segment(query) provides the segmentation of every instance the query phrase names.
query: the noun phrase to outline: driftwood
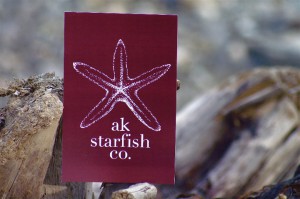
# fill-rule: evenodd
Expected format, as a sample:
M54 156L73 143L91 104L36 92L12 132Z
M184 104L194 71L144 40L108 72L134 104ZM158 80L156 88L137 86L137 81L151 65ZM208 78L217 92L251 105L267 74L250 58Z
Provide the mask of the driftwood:
M236 197L246 192L257 190L266 185L280 181L290 176L300 161L300 148L299 111L300 71L292 68L276 68L274 69L259 69L234 77L221 86L201 96L193 103L178 114L177 123L176 171L178 184L185 185L186 190L202 191L207 198L220 197Z
M62 185L59 180L55 181L56 177L61 175L60 165L53 166L52 162L54 157L60 162L62 156L53 156L56 150L52 154L55 140L61 151L61 146L59 142L61 131L61 125L59 125L63 107L62 102L62 96L63 88L62 80L54 76L54 74L47 74L39 76L32 77L26 80L14 80L7 89L0 88L0 96L9 96L9 100L6 107L1 110L1 114L2 128L0 132L0 198L28 198L33 199L38 198L73 198L81 194L75 193L81 186L77 184L70 184ZM46 177L47 170L50 174ZM85 191L81 191L82 196Z
M56 134L58 123L62 113L62 103L59 99L57 94L52 93L53 87L58 88L54 84L56 80L52 75L47 76L41 76L36 78L32 78L26 81L16 81L7 89L2 89L0 95L11 95L8 103L5 109L5 127L1 130L0 141L0 194L1 198L40 198L42 193L43 183L52 154L52 150Z
M62 80L54 76L54 74L47 74L39 76L33 77L26 80L16 80L12 82L8 88L0 88L0 97L8 96L9 100L8 105L0 110L0 190L0 198L41 198L49 199L70 198L98 198L100 194L100 184L90 183L61 183L62 142L62 119L61 121L62 107L63 87ZM146 191L150 196L154 196L153 185L149 185L150 189ZM179 88L179 81L176 86Z
M201 96L177 115L176 186L158 186L157 198L207 198L224 197L263 198L267 195L277 193L276 197L295 196L299 193L299 176L292 177L295 170L300 161L300 144L299 111L300 71L292 68L277 68L273 69L259 69L233 77L220 86ZM51 74L47 74L12 83L7 89L0 89L0 96L9 96L8 105L0 110L0 197L5 198L98 198L100 191L96 194L92 183L61 183L61 134L62 94L63 90L61 80ZM104 182L104 187L105 198L144 197L150 190L152 197L157 194L154 185L146 185L153 188L144 191L135 191L139 185L124 189L124 184L113 185L107 186ZM136 196L138 192L143 196Z

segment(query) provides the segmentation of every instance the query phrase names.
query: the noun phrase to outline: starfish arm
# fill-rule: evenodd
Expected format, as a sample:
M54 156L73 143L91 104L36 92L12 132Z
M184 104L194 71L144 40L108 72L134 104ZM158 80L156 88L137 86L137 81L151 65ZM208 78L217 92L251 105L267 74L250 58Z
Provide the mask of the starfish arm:
M127 59L126 49L124 44L122 40L120 38L115 49L113 57L113 64L114 76L114 80L121 86L126 82L128 78Z
M73 62L73 66L76 71L80 74L94 83L100 87L104 89L105 89L108 87L112 87L115 86L111 83L112 81L110 78L103 73L96 69L84 63L78 62Z
M133 79L131 84L128 87L132 89L136 89L138 90L148 85L162 77L170 68L171 66L170 64L166 64L161 66L153 68L152 70L148 71Z
M86 128L97 122L99 120L107 115L113 108L116 102L115 98L111 97L111 94L110 96L108 92L105 97L92 109L82 121L80 125L81 128Z
M156 118L146 106L140 99L137 94L137 92L134 94L132 94L126 93L125 97L122 101L126 103L129 108L140 121L141 122L146 126L151 129L155 131L160 131L161 129L161 127L159 123Z

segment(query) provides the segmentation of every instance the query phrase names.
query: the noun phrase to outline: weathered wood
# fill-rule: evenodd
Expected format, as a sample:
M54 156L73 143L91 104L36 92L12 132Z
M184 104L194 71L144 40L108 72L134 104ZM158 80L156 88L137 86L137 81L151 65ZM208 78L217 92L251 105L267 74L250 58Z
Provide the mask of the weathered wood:
M255 191L268 184L280 181L291 176L300 160L300 153L299 108L300 74L299 70L289 68L257 70L240 75L230 80L221 86L202 96L178 115L177 122L178 127L177 138L176 164L177 186L166 192L171 199L183 190L182 185L191 193L196 190L196 194L180 195L184 197L235 197L249 191ZM93 197L93 187L89 186L90 191L86 196L84 183L61 183L61 129L62 121L59 121L61 115L62 83L52 75L45 75L22 81L16 81L7 89L0 89L0 96L10 95L10 99L7 106L1 112L0 147L0 198L43 198L52 199ZM115 192L114 197L123 197L133 195L126 188L127 192ZM159 194L164 197L164 187ZM57 124L60 123L59 127L56 132ZM55 145L52 152L54 141Z
M129 187L130 188L120 190L113 193L112 195L112 199L154 199L156 198L157 190L155 186L147 183L139 183L141 184L136 184Z
M61 175L61 131L62 121L59 121L62 113L62 96L63 89L62 80L56 77L52 74L45 74L45 75L33 77L26 80L16 80L10 84L9 88L5 89L0 89L0 95L3 96L9 95L10 99L7 106L4 110L5 121L5 125L0 134L0 163L0 194L1 198L40 198L41 196L48 199L71 198L84 198L84 183L61 183L60 177ZM43 185L43 183L50 184L52 185ZM61 187L56 185L67 185ZM54 141L55 146L53 151ZM51 162L49 167L50 158ZM60 124L58 129L58 123ZM47 176L45 177L47 171Z
M42 193L42 186L51 157L58 123L62 113L62 103L56 93L52 91L53 87L62 82L53 75L47 73L46 75L30 78L26 81L15 81L8 90L12 90L10 98L6 108L6 112L5 117L6 123L0 134L0 198L40 198Z
M225 89L220 91L214 90L207 94L200 97L189 106L178 114L176 122L177 123L176 160L176 170L177 180L184 181L188 178L191 180L197 177L198 172L204 171L207 166L206 164L214 151L215 147L219 142L226 141L231 135L222 134L222 124L215 119L220 110L234 97L232 89Z
M295 170L295 165L300 164L300 151L299 147L300 141L300 129L295 131L291 131L291 135L285 140L284 139L282 143L278 149L275 149L273 154L269 154L269 157L265 160L265 164L261 167L253 177L252 180L246 188L245 192L255 191L260 189L264 186L278 182L281 176L285 176L285 172L288 173L292 171L293 174Z
M62 169L62 120L61 118L57 131L57 135L55 141L55 143L52 154L52 158L49 164L48 170L44 181L44 184L51 185L59 185L68 187L68 197L69 199L74 198L84 198L86 189L85 188L85 183L83 182L70 182L64 183L61 181ZM62 193L61 195L57 194L51 196L47 196L47 199L62 199L66 198L64 194Z
M11 179L12 184L8 184L9 190L4 190L4 195L8 196L5 198L40 198L41 194L41 187L43 183L50 159L54 142L55 134L58 122L58 117L49 127L45 129L38 132L34 135L28 140L28 144L25 145L26 151L24 154L24 158L20 160L8 160L8 165L14 164L18 164L14 173L10 173L7 176L6 172L0 169L0 174L1 176L0 181L5 182L4 178Z
M208 174L208 178L212 185L209 194L213 197L231 197L240 194L241 190L244 186L249 186L248 182L253 179L254 183L266 185L264 183L267 177L274 179L282 174L277 172L285 172L286 167L282 168L285 170L274 171L274 173L268 173L269 175L260 172L264 164L269 164L269 158L278 156L273 156L276 152L282 148L287 138L298 124L299 118L297 110L293 104L287 97L278 102L276 101L271 101L259 108L258 112L265 113L265 115L255 117L259 121L255 130L255 135L251 135L250 131L241 132L240 138L232 143L230 147L215 168L210 170ZM300 151L300 146L293 147L294 154ZM281 161L278 158L276 162ZM257 173L261 173L260 177Z
M251 190L258 189L265 185L280 181L290 176L293 169L299 164L300 156L299 134L300 114L299 86L300 82L300 71L294 68L284 68L259 69L236 76L230 79L222 85L203 95L178 114L177 121L176 172L178 185L185 185L186 189L202 190L208 197L235 197ZM177 186L178 192L182 187Z

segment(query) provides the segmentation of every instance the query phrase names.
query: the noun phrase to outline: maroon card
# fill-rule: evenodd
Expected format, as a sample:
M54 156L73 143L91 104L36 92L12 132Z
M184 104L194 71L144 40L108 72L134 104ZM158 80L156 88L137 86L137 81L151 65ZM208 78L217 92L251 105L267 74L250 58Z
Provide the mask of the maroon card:
M63 125L63 181L74 181L131 182L174 183L175 129L176 101L176 66L177 44L177 16L171 15L114 14L86 13L66 12L65 17L64 110Z

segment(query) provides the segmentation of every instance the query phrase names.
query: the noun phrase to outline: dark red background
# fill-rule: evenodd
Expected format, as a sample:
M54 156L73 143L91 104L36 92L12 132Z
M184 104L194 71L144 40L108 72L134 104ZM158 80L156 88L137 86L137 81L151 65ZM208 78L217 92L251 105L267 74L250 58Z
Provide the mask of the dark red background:
M131 182L174 183L175 130L176 104L176 65L177 43L177 16L171 15L112 14L86 13L80 13L66 12L65 17L65 43L64 100L63 135L63 181ZM114 109L106 116L88 128L82 129L79 126L82 120L87 114L105 95L104 90L79 74L73 68L72 62L83 62L99 70L112 78L113 74L112 62L114 50L119 39L123 39L127 53L128 75L133 78L155 67L165 64L171 64L169 71L158 80L143 88L138 93L140 98L161 124L162 130L157 132L145 127L132 113L125 103L117 103ZM130 122L128 126L130 130L131 138L138 137L142 133L144 137L150 140L150 149L132 149L128 150L132 160L111 160L108 153L115 148L90 148L90 138L100 136L107 137L120 137L125 132L111 132L111 122L119 122L121 117L125 117L125 122Z

